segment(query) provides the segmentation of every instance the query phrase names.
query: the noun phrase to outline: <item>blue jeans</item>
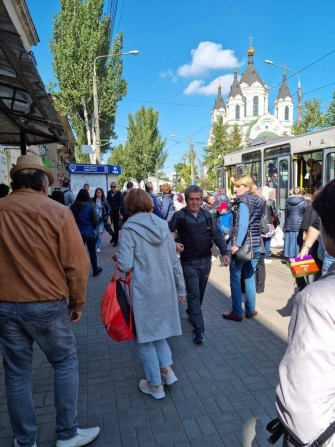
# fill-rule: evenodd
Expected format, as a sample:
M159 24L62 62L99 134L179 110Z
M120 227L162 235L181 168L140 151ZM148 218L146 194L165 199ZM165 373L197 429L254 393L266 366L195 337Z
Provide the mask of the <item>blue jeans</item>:
M96 234L97 238L96 247L97 249L101 249L102 245L102 238L99 233L103 233L104 231L104 223L100 221L96 229Z
M272 238L270 237L268 238L263 238L264 245L265 251L265 259L269 259L270 253L271 244L271 240Z
M211 269L211 257L207 258L204 258L194 261L181 262L186 286L187 296L188 312L190 316L190 321L194 328L194 331L199 331L204 332L204 322L201 308L206 287Z
M32 371L33 341L37 343L53 367L54 371L54 400L56 411L56 427L57 439L64 440L74 437L77 433L78 362L75 341L70 322L66 299L54 301L29 303L10 303L0 302L0 350L3 356L8 411L13 432L21 447L29 447L33 445L37 437L35 412L32 394Z
M168 343L166 339L162 339L156 341L144 343L138 343L137 345L138 351L142 361L146 378L151 386L157 386L161 385L161 374L160 369L172 365L172 356L170 348Z
M255 311L256 299L256 286L255 273L260 256L260 247L253 247L254 254L254 258L246 263L242 262L236 261L234 256L231 257L230 266L230 283L233 307L232 312L239 316L243 316L242 303L241 280L241 273L243 265L245 265L244 270L245 291L246 295L245 308L246 313L252 313Z

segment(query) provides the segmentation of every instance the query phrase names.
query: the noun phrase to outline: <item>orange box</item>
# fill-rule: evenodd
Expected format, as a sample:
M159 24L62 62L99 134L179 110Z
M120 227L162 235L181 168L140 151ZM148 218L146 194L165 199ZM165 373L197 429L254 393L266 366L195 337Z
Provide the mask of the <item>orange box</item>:
M299 277L311 275L316 273L319 269L315 261L312 257L312 256L309 255L302 258L296 257L298 258L290 258L288 264L294 277Z

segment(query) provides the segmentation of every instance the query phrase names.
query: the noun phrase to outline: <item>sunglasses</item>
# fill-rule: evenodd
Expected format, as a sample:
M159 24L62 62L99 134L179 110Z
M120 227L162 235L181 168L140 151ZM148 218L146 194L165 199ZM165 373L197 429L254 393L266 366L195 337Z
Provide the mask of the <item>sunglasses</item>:
M111 189L115 189L117 187L115 186L111 186Z

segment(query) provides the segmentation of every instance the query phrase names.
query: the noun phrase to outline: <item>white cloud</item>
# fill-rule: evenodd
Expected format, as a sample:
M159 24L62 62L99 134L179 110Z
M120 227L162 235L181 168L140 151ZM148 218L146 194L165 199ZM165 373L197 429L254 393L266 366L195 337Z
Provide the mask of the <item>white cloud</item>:
M166 70L161 72L160 75L161 78L170 78L174 83L178 81L178 78L171 68Z
M207 85L205 85L205 81L201 80L195 80L191 82L183 92L186 95L191 95L195 94L209 96L216 95L218 91L218 85L221 84L221 91L223 95L227 95L233 82L234 76L233 74L228 74L218 77L212 81Z
M227 50L222 49L222 45L213 42L205 41L199 43L198 48L191 50L192 60L189 64L186 64L178 68L177 74L182 77L191 77L200 76L205 74L212 70L225 69L232 69L241 65L234 53L234 50L227 49Z

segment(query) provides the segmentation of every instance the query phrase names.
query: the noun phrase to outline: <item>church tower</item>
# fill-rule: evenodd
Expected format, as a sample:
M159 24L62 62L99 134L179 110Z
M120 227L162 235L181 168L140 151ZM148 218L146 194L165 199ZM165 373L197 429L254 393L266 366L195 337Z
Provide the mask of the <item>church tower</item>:
M219 84L218 88L218 92L214 106L212 110L212 124L216 122L226 123L227 112L226 107L221 91L221 85Z
M239 80L237 69L234 70L234 78L225 104L221 91L221 85L219 85L215 104L211 112L212 124L208 140L209 147L213 140L213 125L217 122L228 125L228 132L232 131L234 124L238 125L243 134L244 142L261 138L275 138L282 135L291 135L291 128L293 124L293 100L288 87L285 74L277 97L275 101L275 115L270 113L268 107L268 97L269 89L258 73L254 65L254 57L255 51L252 45L252 36L250 36L250 45L248 49L248 64L245 71Z
M234 78L232 86L231 86L229 94L227 98L227 123L230 124L236 124L234 123L240 124L243 119L245 115L245 105L244 98L238 79L238 73L236 68L234 71Z
M255 53L250 40L250 46L248 50L248 66L241 78L239 83L244 96L245 106L245 118L249 121L254 117L255 118L268 114L268 88L259 75L254 65L254 53Z
M293 122L293 99L290 92L286 79L286 74L284 71L283 76L283 80L277 96L274 102L275 108L275 115L286 130L290 133Z
M221 91L221 85L219 84L218 88L218 92L213 109L212 108L211 119L212 123L211 128L208 139L208 145L210 145L212 141L213 135L213 127L214 123L219 123L223 124L226 123L227 119L227 111L226 107Z

